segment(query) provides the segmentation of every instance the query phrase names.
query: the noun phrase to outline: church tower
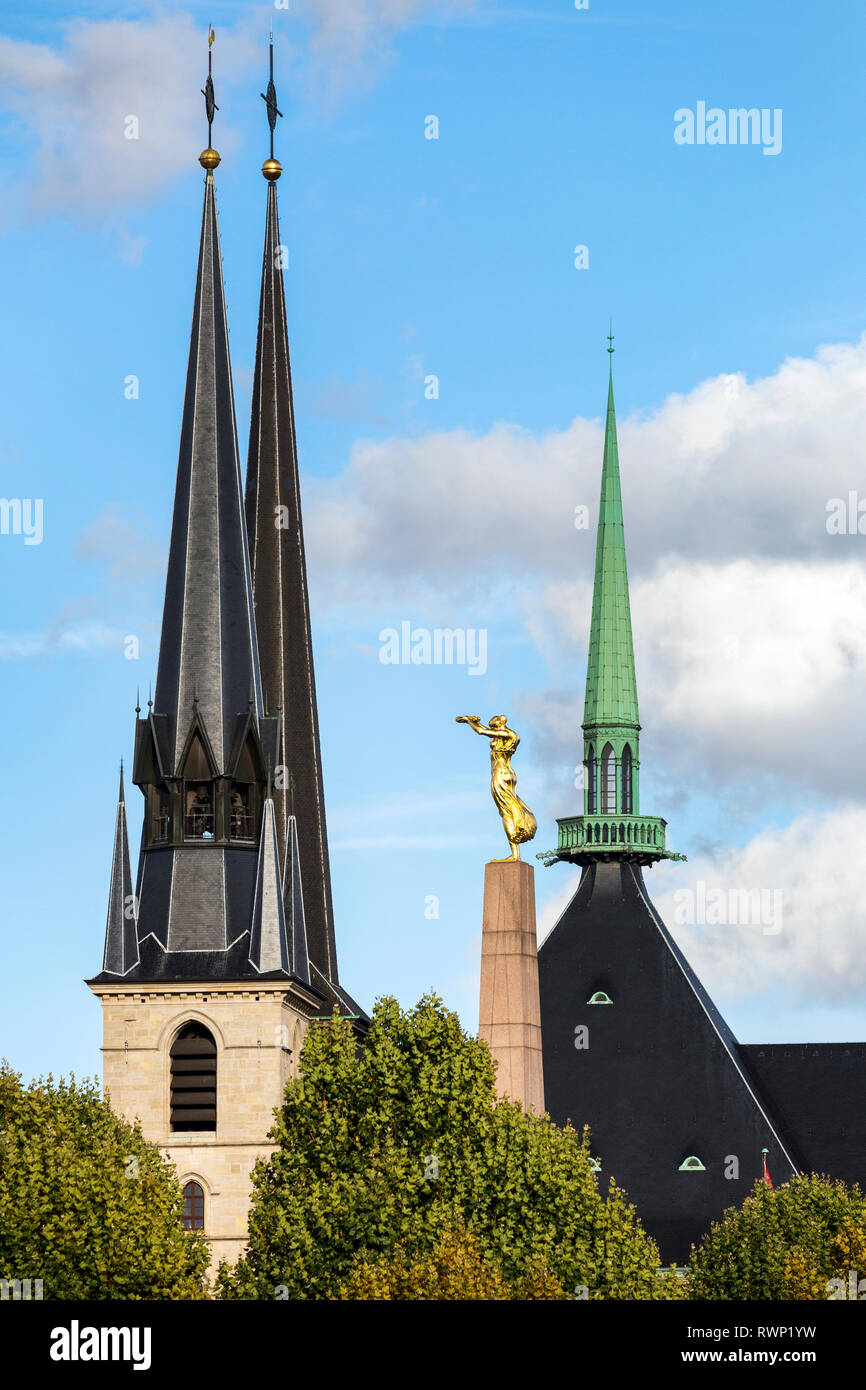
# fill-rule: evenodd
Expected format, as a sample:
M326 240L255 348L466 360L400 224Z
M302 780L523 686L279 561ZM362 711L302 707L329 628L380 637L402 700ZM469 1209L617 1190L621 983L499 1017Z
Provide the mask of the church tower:
M762 1151L780 1181L797 1169L792 1150L759 1087L745 1055L654 908L643 879L643 869L663 859L683 859L666 847L666 820L639 812L639 722L613 391L611 354L583 726L584 803L582 813L558 820L558 847L538 858L582 866L578 889L538 952L545 1105L555 1122L590 1126L593 1152L604 1184L611 1175L625 1189L666 1261L686 1262L690 1246L729 1205L740 1203L762 1171Z
M364 1018L318 963L327 958L336 981L335 959L322 956L321 913L310 912L317 934L307 931L308 882L321 894L321 862L312 855L308 880L304 860L308 803L289 805L281 792L281 767L295 761L291 738L283 737L281 689L266 710L261 668L271 675L281 661L308 663L312 725L315 713L302 551L286 603L283 642L275 658L273 629L266 625L260 658L237 436L214 179L220 159L209 138L215 107L210 69L205 90L209 139L199 161L207 171L155 696L144 715L137 709L133 779L145 800L137 885L132 891L122 775L102 972L88 983L104 1007L104 1086L118 1112L141 1119L144 1133L174 1159L185 1192L185 1225L205 1230L215 1259L237 1257L245 1243L251 1167L271 1149L266 1136L288 1079L295 1075L302 1041L311 1018L329 1016L336 1002L343 1014ZM264 276L256 379L273 378L253 414L261 423L256 479L274 472L273 419L292 415L287 370L280 376L264 343L275 285ZM259 546L259 592L283 591L264 571L278 560ZM269 183L268 235L276 225L273 183ZM257 511L255 478L246 500Z

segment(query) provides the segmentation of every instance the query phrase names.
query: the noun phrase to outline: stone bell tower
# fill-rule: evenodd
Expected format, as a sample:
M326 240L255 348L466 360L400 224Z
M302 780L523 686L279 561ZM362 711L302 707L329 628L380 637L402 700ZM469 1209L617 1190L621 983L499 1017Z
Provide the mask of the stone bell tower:
M132 889L122 776L118 810L103 969L88 984L104 1006L104 1085L117 1112L141 1119L144 1133L175 1161L185 1194L185 1226L204 1229L215 1259L237 1257L245 1243L251 1167L271 1147L266 1138L287 1081L296 1074L302 1040L311 1018L329 1017L335 1005L363 1028L365 1016L337 984L332 930L325 952L319 926L314 961L307 935L303 846L323 833L320 777L287 806L281 790L295 753L282 724L282 691L263 689L261 672L300 661L313 673L309 642L301 654L291 647L297 622L267 629L267 640L289 647L260 661L236 426L214 179L220 157L210 144L210 125L215 111L210 73L205 91L209 127L202 224L155 697L144 714L137 708L133 778L146 802L137 883ZM259 392L253 429L257 439L275 440L274 418L292 410L288 358L274 359L273 306L278 303L286 335L281 267L269 256L267 238L255 374L270 387ZM321 901L331 899L326 856L311 864L318 923ZM273 157L262 169L268 181L268 239L277 227ZM260 455L255 477L266 478L275 464ZM266 588L274 583L262 562L257 581Z

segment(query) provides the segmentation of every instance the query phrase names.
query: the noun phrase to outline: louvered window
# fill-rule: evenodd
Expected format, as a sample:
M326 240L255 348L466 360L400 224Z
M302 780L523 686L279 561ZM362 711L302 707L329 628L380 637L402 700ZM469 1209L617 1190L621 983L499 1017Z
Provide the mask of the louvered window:
M171 1048L171 1131L216 1131L216 1091L217 1071L216 1044L210 1032L200 1023L190 1023L181 1030Z

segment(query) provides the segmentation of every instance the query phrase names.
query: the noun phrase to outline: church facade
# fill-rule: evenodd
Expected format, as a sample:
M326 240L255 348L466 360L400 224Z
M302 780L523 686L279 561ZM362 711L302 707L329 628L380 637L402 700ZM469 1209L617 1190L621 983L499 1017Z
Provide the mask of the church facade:
M266 1138L311 1020L329 1018L335 1009L363 1034L367 1018L338 981L276 189L281 170L272 153L276 98L270 83L271 156L262 167L267 183L266 224L246 487L242 488L214 179L219 156L209 143L199 162L207 170L156 687L145 713L137 708L132 778L145 800L137 878L133 887L122 773L102 971L87 983L103 1005L105 1089L118 1113L141 1120L144 1134L174 1160L184 1190L186 1226L205 1230L215 1259L235 1259L245 1244L251 1168L271 1148ZM211 76L205 93L210 124L214 109Z
M554 1121L590 1126L592 1151L603 1183L611 1176L625 1189L666 1262L685 1263L691 1248L729 1206L740 1204L761 1175L782 1183L798 1171L815 1171L864 1184L866 1173L866 1044L742 1046L735 1038L653 905L643 871L661 860L683 858L667 848L665 819L641 814L639 798L639 724L612 373L607 408L583 727L584 804L582 814L558 820L558 847L538 858L580 865L582 873L574 895L538 952L545 1104Z

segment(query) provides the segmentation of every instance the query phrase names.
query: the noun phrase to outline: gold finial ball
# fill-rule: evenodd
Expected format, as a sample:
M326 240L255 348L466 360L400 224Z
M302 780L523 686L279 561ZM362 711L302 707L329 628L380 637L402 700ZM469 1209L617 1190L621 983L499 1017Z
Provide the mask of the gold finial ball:
M262 173L266 180L271 181L278 180L282 172L282 167L278 160L274 158L267 158L262 166Z
M199 155L199 162L203 168L210 171L216 168L222 160L219 154L213 147L208 147Z

